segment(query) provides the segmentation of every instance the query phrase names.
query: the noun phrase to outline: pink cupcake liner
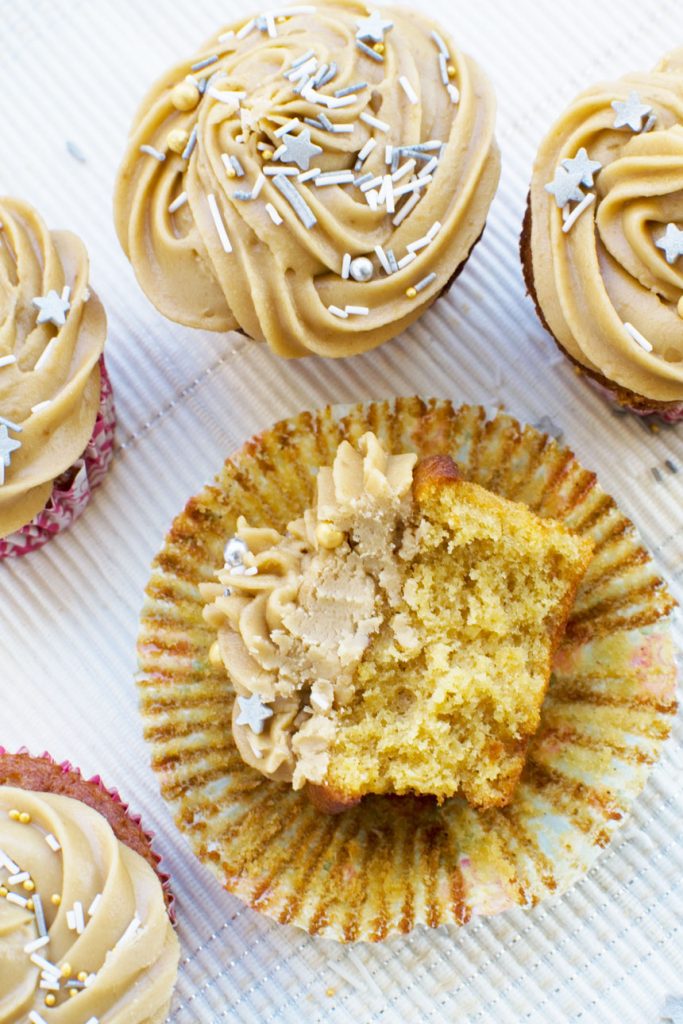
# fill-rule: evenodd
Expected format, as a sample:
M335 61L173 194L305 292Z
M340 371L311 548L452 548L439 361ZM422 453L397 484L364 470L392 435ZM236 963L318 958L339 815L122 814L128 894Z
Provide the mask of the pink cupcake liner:
M75 765L68 761L57 762L47 750L39 755L32 755L29 749L24 746L13 752L0 745L0 756L25 757L33 761L44 761L64 774L74 776L87 785L95 787L119 806L121 811L126 817L142 834L149 850L149 863L153 866L161 884L168 914L172 924L176 925L175 896L171 887L171 875L162 869L162 857L154 848L153 844L155 833L145 828L140 815L131 811L129 805L124 801L116 788L106 787L99 773L87 779Z
M667 424L672 425L683 421L683 402L674 404L667 408L658 408L646 409L621 403L611 389L585 374L584 379L589 383L591 387L612 405L616 410L630 413L643 418L652 418L657 419Z
M55 480L52 493L45 507L31 522L9 535L0 539L0 558L24 555L43 546L50 539L68 527L81 515L88 503L93 491L105 476L112 459L116 419L113 391L102 356L99 361L101 376L101 388L100 405L92 435L83 454L68 470Z

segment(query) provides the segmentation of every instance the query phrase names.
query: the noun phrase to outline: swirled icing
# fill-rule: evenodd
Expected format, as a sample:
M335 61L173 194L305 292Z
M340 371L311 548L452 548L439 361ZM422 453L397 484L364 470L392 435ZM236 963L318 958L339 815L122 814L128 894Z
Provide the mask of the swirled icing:
M118 840L104 817L80 801L63 795L27 791L3 785L0 791L0 881L17 900L0 896L0 1024L26 1020L33 1010L43 1019L53 1019L44 998L52 992L56 1003L53 1012L62 1024L80 1024L92 1018L112 1024L149 1024L165 1020L177 971L179 945L167 914L160 880L145 859ZM20 902L39 895L50 942L34 948L39 932L36 913ZM57 990L40 988L43 960L56 968L47 974L60 980ZM7 883L17 866L20 876L27 872L33 889L26 891L23 882ZM84 927L70 928L70 915L78 903ZM30 815L30 824L11 819L11 810ZM80 990L75 998L69 998L68 983Z
M206 620L219 631L216 654L223 661L237 693L233 714L233 736L244 760L272 779L291 782L298 789L308 781L321 783L326 773L337 712L353 695L353 675L372 637L383 623L379 599L398 609L400 602L400 573L391 555L396 522L410 508L414 454L388 455L372 432L361 437L356 451L346 440L339 447L332 467L322 467L317 474L317 506L289 525L284 536L274 529L250 526L241 516L235 536L246 545L242 562L219 571L219 584L203 584ZM261 733L240 722L241 699L256 696L271 712ZM399 611L392 622L395 637L405 640L408 625Z
M534 286L537 299L550 330L568 354L585 367L635 393L657 401L674 402L683 399L683 256L670 263L657 243L670 223L683 229L683 49L664 59L651 73L630 74L615 82L599 84L580 94L557 121L539 148L531 184L531 246ZM597 197L568 230L563 231L563 212L545 186L553 180L564 160L572 160L582 148L599 165L593 187L580 186L583 193ZM635 127L616 127L619 105L635 93L637 101L652 111L634 121ZM641 340L635 340L627 324L636 329Z
M14 424L7 429L8 438L21 445L11 452L4 470L4 483L0 484L0 538L30 522L46 505L55 480L81 456L92 433L100 400L101 385L99 363L106 336L106 318L102 305L88 287L89 263L83 243L69 231L49 231L36 211L26 203L10 198L0 198L0 369L0 431L5 432L4 420ZM38 323L40 313L33 301L54 292L59 298L67 287L68 307L62 327L52 322Z
M484 73L426 18L402 8L381 8L381 20L393 27L384 30L381 56L356 37L370 10L360 3L333 0L300 8L303 13L243 20L213 36L198 53L174 67L157 82L140 106L118 178L114 209L118 236L144 291L164 315L187 325L221 331L238 328L255 340L266 340L278 354L342 356L369 349L403 330L433 301L465 259L482 230L499 178L499 156L493 134L496 105ZM313 179L286 178L316 222L304 224L271 176L259 177L277 166L284 137L275 133L296 119L293 135L310 130L310 142L323 150L307 163L289 162L289 168L304 174L303 166L379 179L371 191L352 184L320 185ZM415 174L406 173L407 156L394 168L385 148L423 144L433 147L415 159L415 172L428 169L434 180L418 191L423 196L399 224L401 205L413 201L410 193L387 203L380 193L386 175L401 173L391 191L419 181ZM311 93L285 74L297 73L296 62L310 52L315 56L310 77L334 64L334 76ZM345 256L370 258L375 270L371 281L355 281L345 265ZM380 267L390 249L400 267L389 275ZM334 94L358 83L367 83L360 91L339 98ZM377 144L367 158L358 158L371 139ZM258 200L240 199L259 184ZM321 118L343 130L328 131ZM208 83L201 97L194 83ZM381 203L373 212L369 192ZM423 283L417 294L405 291Z

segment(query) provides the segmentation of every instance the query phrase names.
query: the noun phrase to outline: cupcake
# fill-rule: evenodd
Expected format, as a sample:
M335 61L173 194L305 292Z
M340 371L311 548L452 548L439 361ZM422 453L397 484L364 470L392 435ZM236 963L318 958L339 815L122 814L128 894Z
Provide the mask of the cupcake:
M479 406L455 408L444 400L402 399L302 413L260 433L229 458L213 483L191 499L173 524L152 568L138 636L140 707L162 793L195 852L227 889L270 917L340 941L376 941L418 925L462 924L471 917L534 904L564 890L586 871L627 815L669 733L675 711L676 674L671 631L673 600L631 524L570 451L536 429L499 412L490 420ZM337 815L321 814L304 788L295 790L288 778L270 778L243 758L243 740L231 728L238 696L246 696L227 675L215 625L205 619L204 585L214 586L227 560L255 580L267 568L249 565L244 547L269 541L314 506L319 469L331 466L342 441L355 448L369 431L387 452L451 459L463 481L526 507L534 515L595 547L553 658L551 676L536 729L524 747L522 771L506 806L481 808L460 797L369 795ZM234 543L242 516L254 531L247 546ZM252 618L251 650L262 656L257 607ZM334 520L325 518L323 542L336 540ZM270 606L270 627L287 594ZM314 698L325 706L325 687Z
M101 303L89 288L89 262L83 243L69 231L49 231L36 211L23 201L3 197L0 206L0 558L33 551L70 524L86 507L92 492L106 472L112 456L115 419L112 391L102 355L106 334L106 317Z
M37 758L23 751L13 755L0 748L0 934L0 1015L3 1020L26 1020L33 1024L46 1024L54 1018L66 1024L109 1020L137 1024L164 1021L169 1008L179 960L179 945L169 915L170 895L167 876L160 873L158 856L151 847L151 837L114 791L106 790L98 776L87 781L69 763L57 764L47 755Z
M481 233L499 180L500 160L494 137L495 99L484 73L443 30L416 12L387 6L377 10L342 0L256 15L219 31L199 51L174 67L155 84L141 105L119 173L114 203L117 233L143 290L165 316L189 326L217 331L238 330L287 357L315 354L336 357L366 351L408 327L458 275Z
M540 318L562 351L612 402L641 415L656 414L673 423L683 418L683 140L683 49L663 59L651 73L632 73L612 83L602 83L581 93L556 122L540 146L534 166L520 247L525 279Z
M281 533L269 525L239 517L236 534L226 542L226 563L216 583L199 586L208 603L203 616L219 635L211 655L223 662L236 692L232 721L233 740L245 762L269 778L290 781L296 790L305 787L321 809L340 811L369 794L432 795L441 802L460 793L476 808L503 806L512 801L530 739L537 729L553 656L592 553L592 542L462 478L449 454L417 459L415 453L388 453L371 431L354 446L342 440L331 467L321 467L316 477L316 503Z

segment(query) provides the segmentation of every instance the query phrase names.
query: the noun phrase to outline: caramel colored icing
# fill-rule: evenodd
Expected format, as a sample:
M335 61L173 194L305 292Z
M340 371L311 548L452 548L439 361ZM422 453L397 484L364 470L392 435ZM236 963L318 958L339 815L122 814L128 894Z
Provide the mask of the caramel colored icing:
M102 305L88 289L89 262L85 248L77 236L65 231L49 231L35 210L26 203L9 198L0 199L0 363L0 433L7 431L9 440L21 445L9 453L9 465L4 465L4 483L0 483L0 538L31 521L46 506L55 480L83 454L94 427L100 400L100 372L98 364L106 337L106 318ZM38 323L42 312L33 301L54 294L53 299L60 300L66 287L68 305L62 326L49 321ZM15 361L4 364L4 360L15 356Z
M199 52L169 70L150 91L138 112L118 179L114 209L118 236L144 291L165 316L190 326L219 331L238 329L284 356L343 356L369 349L402 331L432 302L466 258L482 230L499 179L499 156L493 135L496 100L481 69L430 21L410 10L383 6L375 17L392 27L378 31L378 55L370 31L361 39L370 10L361 3L333 0L301 7L299 13L245 19L217 33ZM359 184L316 184L316 178L300 181L304 168L380 179L364 193ZM275 133L292 122L291 136L310 131L311 158L298 163L289 151L277 154L288 139ZM296 172L280 181L309 212L300 217L268 171L282 166ZM345 268L345 257L369 259L373 278L358 282ZM406 147L427 144L410 169L408 153L397 154L394 167L385 147ZM308 79L288 78L295 63L309 53ZM432 175L414 208L412 195L422 169ZM381 246L383 260L409 261L387 274L375 249ZM408 190L387 203L380 189ZM366 86L343 97L334 94L360 82ZM389 186L384 178L393 173L402 175ZM419 241L413 261L408 246ZM401 221L401 211L408 202L412 207ZM256 185L258 199L247 198Z
M9 893L0 897L0 1024L26 1021L33 1010L43 1019L57 1019L64 1024L81 1024L92 1019L114 1024L151 1024L165 1020L175 982L180 948L167 914L161 884L151 866L138 854L117 840L106 818L78 800L49 793L31 792L5 786L0 787L0 883ZM42 906L49 943L35 945L41 932L36 901ZM59 982L58 988L40 988L41 973ZM14 819L17 811L30 817L28 824ZM24 880L11 884L15 866ZM46 1007L46 996L56 999L52 1011ZM79 989L75 998L69 997L69 986ZM71 929L71 914L76 912L76 927Z
M683 49L665 58L651 73L634 73L612 83L601 83L580 94L557 121L541 145L534 168L531 187L533 277L537 299L551 331L570 356L589 369L638 394L657 401L683 400L683 254L669 263L664 250L657 245L670 224L683 231ZM562 167L562 161L574 159L581 149L601 165L592 184L580 183L580 192L596 196L567 232L563 230L563 211L545 187ZM620 111L611 104L628 102L632 93L644 109L629 126L615 127ZM631 324L646 342L635 340L624 324ZM577 201L566 204L565 213L576 208Z
M289 525L284 536L274 529L253 527L240 517L236 537L243 550L239 559L229 557L234 540L227 547L229 562L219 574L220 584L203 584L206 620L218 629L217 654L223 661L237 692L233 715L233 735L243 760L271 778L291 782L297 790L308 781L322 783L326 773L337 712L352 697L354 673L368 644L381 625L380 600L391 608L399 608L401 579L392 544L397 520L405 516L410 506L414 454L388 456L372 432L361 437L356 451L346 440L339 447L332 467L321 467L317 477L317 506ZM255 699L271 714L262 723L260 732L241 721L243 699ZM397 642L405 641L408 625L398 611L392 624Z

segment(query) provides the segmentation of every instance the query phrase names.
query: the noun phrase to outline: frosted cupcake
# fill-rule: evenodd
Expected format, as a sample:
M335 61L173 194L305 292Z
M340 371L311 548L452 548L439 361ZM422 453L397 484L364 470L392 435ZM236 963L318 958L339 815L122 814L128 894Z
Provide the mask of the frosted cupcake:
M82 242L69 231L50 231L32 206L16 199L0 198L0 457L0 558L31 552L66 527L83 511L93 491L104 475L111 461L115 421L112 391L102 355L106 336L106 317L101 303L89 287L89 260Z
M445 31L415 12L389 7L378 10L337 0L262 13L219 31L199 51L164 74L143 100L116 183L115 214L118 236L144 291L164 315L185 325L217 331L239 330L285 356L344 356L370 349L404 330L442 292L461 269L482 232L499 177L499 154L494 138L495 99L485 75Z
M103 1021L122 1024L150 1024L163 1021L169 1008L178 966L179 946L167 909L167 877L158 873L159 858L151 848L150 837L114 791L106 790L98 777L86 781L69 763L58 765L46 755L36 759L24 752L12 754L0 749L0 935L0 1019L43 1024L54 1017L66 1024Z
M641 414L655 413L672 422L683 418L683 49L668 56L650 73L632 73L612 83L601 83L580 94L557 121L540 146L535 163L520 248L526 282L540 317L562 350L582 372L619 405Z

